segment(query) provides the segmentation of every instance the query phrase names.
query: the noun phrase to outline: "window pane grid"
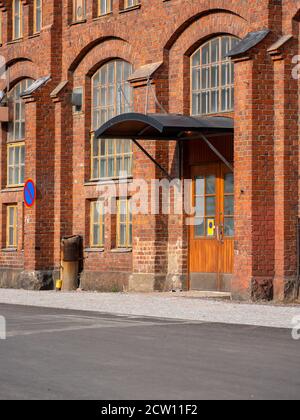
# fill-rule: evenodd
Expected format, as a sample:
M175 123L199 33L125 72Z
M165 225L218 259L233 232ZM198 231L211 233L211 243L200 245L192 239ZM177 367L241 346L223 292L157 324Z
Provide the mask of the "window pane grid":
M141 0L125 0L124 3L124 8L128 8L133 7L139 5L140 1Z
M34 82L29 79L25 79L16 85L8 94L9 103L12 113L12 120L9 124L8 129L7 163L7 186L19 186L24 184L25 174L25 145L24 141L25 137L25 105L20 95Z
M105 65L97 72L93 79L93 130L97 129L103 124L113 117L120 114L130 111L132 99L132 90L128 81L127 80L131 72L131 65L128 63L120 60L116 60ZM126 94L126 101L122 92L122 91Z
M112 0L98 0L98 14L99 16L108 14L112 12Z
M132 149L131 142L115 139L110 140L96 139L93 138L92 142L93 144L92 169L92 178L96 180L100 178L118 178L122 176L126 177L132 173ZM124 144L125 142L130 143L129 146Z
M73 19L75 22L79 22L85 19L86 17L86 0L74 0L73 5Z
M11 206L7 206L7 237L6 244L7 248L17 248L17 240L18 242L17 233L17 207L18 206L15 205Z
M34 31L35 33L39 33L41 31L42 25L42 0L34 0Z
M227 237L233 237L234 235L234 179L233 174L229 174L231 173L225 175L224 182L224 235Z
M91 202L91 213L90 217L91 223L90 244L92 248L99 247L103 247L105 242L104 210L103 203L100 201L94 201L96 202Z
M18 39L22 37L23 35L23 6L21 0L13 0L13 39Z
M216 178L213 174L212 176L198 177L195 180L196 185L195 192L196 218L195 222L195 237L215 237L215 229L216 207Z
M132 248L132 214L131 199L119 199L118 202L117 228L117 248Z
M192 83L192 115L204 115L232 111L234 104L234 65L226 55L229 51L238 41L235 37L226 36L224 37L219 37L210 41L200 48L191 58L192 73L191 77Z
M24 184L25 168L25 147L24 143L16 143L18 144L8 145L8 186L16 186Z
M12 90L9 94L9 102L12 109L13 117L12 121L9 125L8 136L8 141L14 141L23 140L25 137L25 105L20 95L34 82L30 79L26 79L17 84Z
M106 64L97 72L93 78L93 98L92 125L94 130L115 116L125 112L129 112L131 108L132 96L132 91L130 85L127 80L133 69L129 63L120 60L116 60ZM119 178L123 172L124 177L130 176L132 172L132 144L119 139L107 140L96 139L92 135L92 179L95 180L103 178ZM125 93L126 99L124 98Z

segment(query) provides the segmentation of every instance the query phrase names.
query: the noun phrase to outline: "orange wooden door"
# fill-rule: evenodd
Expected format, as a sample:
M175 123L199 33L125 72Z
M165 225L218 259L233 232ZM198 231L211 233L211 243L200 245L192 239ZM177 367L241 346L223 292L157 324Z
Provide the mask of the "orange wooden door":
M230 286L231 275L233 271L234 224L234 213L233 215L234 203L233 174L223 164L211 164L192 168L193 188L193 205L195 209L195 217L190 229L189 258L190 284L192 290L228 290Z
M220 274L219 283L220 281L219 287L222 287L222 281L224 284L224 277L233 273L234 259L234 174L225 165L221 165L220 172L221 177L220 180L220 216L219 239L219 276Z

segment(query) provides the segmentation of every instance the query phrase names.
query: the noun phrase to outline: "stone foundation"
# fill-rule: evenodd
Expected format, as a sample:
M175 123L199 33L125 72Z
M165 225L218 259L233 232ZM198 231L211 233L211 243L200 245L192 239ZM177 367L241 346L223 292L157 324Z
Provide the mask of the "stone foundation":
M83 271L80 278L80 286L83 290L90 291L107 292L105 293L116 292L121 292L128 291L130 273L122 272L95 272Z
M162 292L171 291L177 289L182 289L187 290L187 276L178 275L170 274L155 274L139 273L135 273L130 276L129 283L129 291L134 292L151 292L155 291Z
M2 268L0 271L0 288L22 289L29 290L34 290L38 291L45 290L54 290L54 285L55 273L52 271L26 271L14 269L8 269Z

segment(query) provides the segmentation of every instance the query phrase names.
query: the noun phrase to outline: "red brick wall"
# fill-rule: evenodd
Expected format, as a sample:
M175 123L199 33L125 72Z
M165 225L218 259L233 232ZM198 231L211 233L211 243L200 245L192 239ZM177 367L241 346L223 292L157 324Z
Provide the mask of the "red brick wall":
M34 209L25 211L25 261L22 251L11 253L0 251L0 266L30 270L58 270L60 263L60 240L63 235L78 234L83 235L85 248L89 246L89 201L98 197L96 187L90 181L91 77L102 64L112 59L119 58L130 62L135 69L149 63L164 62L152 79L159 100L167 111L188 114L190 110L190 55L209 37L226 33L242 38L249 32L268 27L273 33L251 53L247 60L236 63L236 94L234 155L236 178L236 227L234 293L238 296L249 298L271 297L275 284L275 295L279 297L287 281L294 278L296 269L295 226L298 210L298 84L290 80L292 56L298 52L299 2L292 0L283 2L276 0L213 0L209 2L202 0L141 0L141 8L123 13L121 1L113 1L113 14L97 19L95 1L87 0L86 21L72 25L72 5L70 0L44 0L43 30L39 36L33 36L33 0L24 2L24 40L12 43L11 1L0 1L3 18L3 45L0 52L8 62L11 86L24 77L36 78L51 74L52 81L26 101L27 124L26 135L26 175L35 178L38 188L38 202ZM86 273L122 273L122 280L119 284L112 275L114 285L128 287L130 274L150 274L155 277L184 277L187 273L187 232L183 218L160 216L135 216L133 253L114 253L115 219L107 216L105 250L100 252L85 252L84 268ZM4 125L1 131L1 157L0 161L1 189L0 236L4 245L5 231L4 205L16 202L22 208L23 194L21 189L11 191L6 189L6 133ZM145 142L144 146L166 168L175 176L178 172L176 144ZM152 177L161 178L163 174L135 147L134 152L134 176L150 181ZM274 62L266 50L280 35L293 33L295 40L283 47L283 58ZM70 98L73 87L82 86L86 95L82 114L73 114ZM136 111L144 112L146 88L144 83L136 83L134 87ZM50 99L50 92L62 81L69 82L55 98ZM151 97L149 108L151 112L161 112ZM23 235L22 219L19 224L19 238Z
M22 188L14 189L7 189L6 164L6 128L3 124L1 134L1 239L0 266L13 269L23 269L34 270L40 268L46 270L53 267L52 247L51 243L53 239L52 228L48 232L47 220L51 221L52 216L49 212L49 202L39 208L40 216L40 222L37 221L35 211L24 209L23 204L23 192ZM25 78L37 79L39 77L51 74L52 50L51 51L52 37L51 31L54 24L54 7L58 10L57 6L54 1L44 1L44 28L39 36L33 36L33 1L23 1L24 22L23 40L12 42L12 1L2 2L2 19L3 25L1 54L5 57L7 64L7 80L1 80L1 89L11 88L19 81ZM41 103L36 113L36 103L27 103L26 108L27 119L26 134L26 176L32 175L34 179L46 177L44 167L51 172L51 167L48 163L46 147L50 145L49 139L53 137L51 133L54 128L53 113L51 109L49 92L45 91L40 99ZM9 252L4 250L6 242L6 205L18 203L18 250ZM36 139L44 145L36 151L35 145ZM53 78L54 84L59 77L59 66ZM60 32L57 27L54 36L61 40ZM38 242L42 250L40 256L35 248ZM39 187L39 194L43 195L43 181ZM43 242L39 240L39 236L44 238L49 232L49 237ZM41 172L37 173L36 168L40 164ZM51 194L50 205L53 200L53 194ZM37 126L40 120L40 131ZM37 234L36 225L40 228ZM43 158L37 160L36 156Z

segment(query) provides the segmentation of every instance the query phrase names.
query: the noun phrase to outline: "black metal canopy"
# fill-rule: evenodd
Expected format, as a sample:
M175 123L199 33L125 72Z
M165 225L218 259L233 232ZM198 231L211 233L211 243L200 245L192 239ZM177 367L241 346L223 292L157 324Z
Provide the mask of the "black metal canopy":
M113 139L158 140L178 140L199 134L207 136L218 134L233 134L234 128L234 123L233 119L224 117L205 117L205 118L185 116L176 114L154 114L126 113L113 118L100 127L95 133L96 138Z

